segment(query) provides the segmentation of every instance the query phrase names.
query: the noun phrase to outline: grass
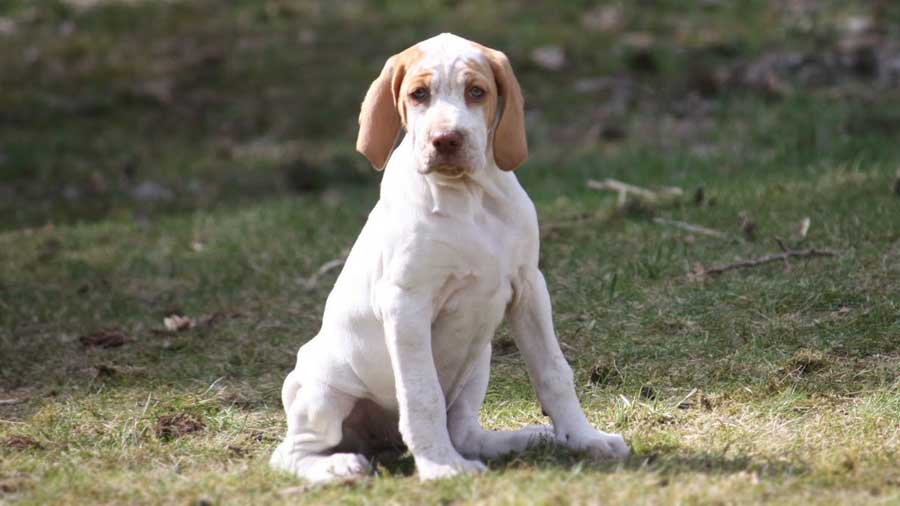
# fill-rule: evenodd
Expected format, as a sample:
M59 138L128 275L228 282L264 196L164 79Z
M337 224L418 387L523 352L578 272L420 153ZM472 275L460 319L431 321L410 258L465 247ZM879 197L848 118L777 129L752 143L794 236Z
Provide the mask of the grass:
M604 11L585 4L407 2L329 3L248 0L213 9L213 2L5 2L0 12L9 27L0 46L0 304L0 399L15 401L0 404L0 503L23 504L865 504L900 504L900 196L892 190L900 162L900 94L882 79L834 64L825 82L777 72L784 89L735 78L710 87L709 76L788 51L833 55L847 39L847 19L866 15L879 22L885 49L895 43L900 10L886 2L810 2L805 9L789 9L774 1L610 3ZM542 264L551 290L559 339L576 372L578 394L597 428L624 433L635 454L622 464L592 463L573 453L545 446L492 462L489 474L423 485L414 478L410 456L379 464L379 476L360 483L307 490L293 477L268 470L266 460L285 429L278 392L299 345L315 334L335 270L310 283L309 276L350 247L377 195L378 176L352 151L358 100L387 55L442 29L455 31L508 51L527 92L532 157L518 175L538 206L543 229ZM482 417L489 428L509 428L545 421L505 327L496 338L492 380ZM703 187L703 202L616 212L615 196L587 189L584 181L609 177L652 188L677 185L691 194ZM838 257L769 265L700 280L689 275L695 264L711 267L778 251L777 237L793 248L831 248ZM550 43L566 49L565 70L545 70L530 59L531 49ZM721 240L653 223L655 216L713 227L730 235ZM124 335L124 344L109 348L84 346L78 338L104 332ZM162 319L176 313L196 318L194 328L167 332ZM752 241L738 226L742 211L757 227ZM164 188L143 196L135 190L148 181ZM797 232L804 217L812 223L805 238ZM168 416L190 421L173 428ZM652 41L632 44L636 32Z

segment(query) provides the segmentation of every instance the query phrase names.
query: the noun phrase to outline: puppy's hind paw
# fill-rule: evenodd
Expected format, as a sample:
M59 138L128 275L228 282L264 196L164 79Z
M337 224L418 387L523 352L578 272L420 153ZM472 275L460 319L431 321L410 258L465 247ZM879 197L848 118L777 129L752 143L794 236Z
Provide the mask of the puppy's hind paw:
M351 480L365 477L371 473L371 467L368 461L363 455L350 453L339 453L320 457L306 466L301 466L300 476L314 483L321 483L339 480Z
M350 480L365 477L371 473L371 467L367 459L362 454L346 453L337 453L329 455L304 455L293 452L283 443L275 451L270 460L270 467L289 472L299 477L314 483L324 483L342 480Z
M424 459L417 459L416 464L420 480L425 481L447 478L464 474L477 474L486 471L487 467L481 462L477 460L469 460L459 456L445 463L439 463Z

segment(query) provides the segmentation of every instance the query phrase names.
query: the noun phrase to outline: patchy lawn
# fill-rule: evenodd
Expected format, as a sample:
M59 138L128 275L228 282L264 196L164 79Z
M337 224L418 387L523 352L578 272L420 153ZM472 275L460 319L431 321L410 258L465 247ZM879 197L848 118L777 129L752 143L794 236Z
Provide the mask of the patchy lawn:
M0 504L746 504L900 504L900 49L900 8L888 2L645 2L546 6L531 2L364 2L239 1L226 8L213 1L9 1L0 8ZM526 91L532 158L518 173L540 210L543 266L553 296L557 329L589 418L601 429L623 433L635 452L625 464L597 464L557 448L541 447L491 463L490 474L421 485L408 456L378 464L379 477L354 484L308 489L296 478L268 470L266 460L285 429L278 391L300 345L315 334L336 269L321 269L348 250L377 197L378 177L353 150L358 101L387 56L430 34L449 29L508 52ZM545 422L507 329L500 329L483 421L493 429ZM653 190L678 186L683 197L652 202L588 188L586 181L612 178ZM834 257L793 258L715 275L709 271L778 252L833 251Z

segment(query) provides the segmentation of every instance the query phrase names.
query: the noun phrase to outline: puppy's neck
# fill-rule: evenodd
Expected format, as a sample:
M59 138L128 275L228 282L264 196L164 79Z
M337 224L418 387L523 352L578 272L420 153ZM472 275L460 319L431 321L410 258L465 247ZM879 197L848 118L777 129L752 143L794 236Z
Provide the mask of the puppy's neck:
M469 174L458 177L449 177L436 172L424 174L417 167L411 144L404 141L395 150L384 172L381 188L381 199L390 205L412 206L418 212L463 218L469 218L485 207L483 201L504 198L505 190L504 178L510 176L496 167L491 159L488 167L481 167Z

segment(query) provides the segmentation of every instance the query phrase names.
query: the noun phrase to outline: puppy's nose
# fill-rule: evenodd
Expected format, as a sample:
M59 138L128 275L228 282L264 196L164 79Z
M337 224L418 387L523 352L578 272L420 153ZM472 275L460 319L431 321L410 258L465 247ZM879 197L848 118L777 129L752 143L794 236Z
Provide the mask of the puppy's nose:
M438 153L442 155L451 155L456 153L462 147L463 141L463 135L458 131L454 130L452 131L447 131L434 134L431 139L432 144Z

